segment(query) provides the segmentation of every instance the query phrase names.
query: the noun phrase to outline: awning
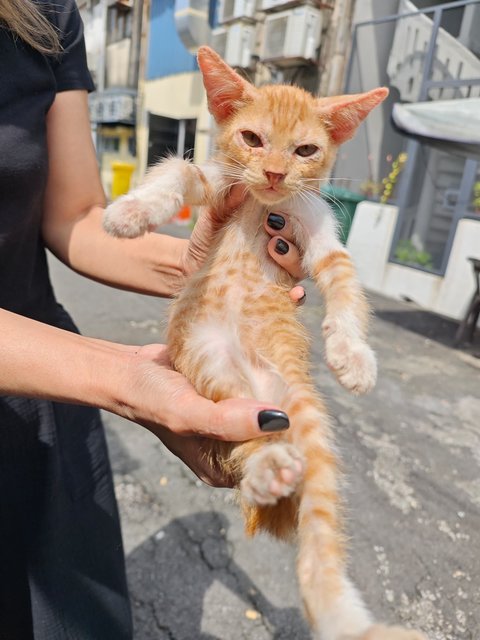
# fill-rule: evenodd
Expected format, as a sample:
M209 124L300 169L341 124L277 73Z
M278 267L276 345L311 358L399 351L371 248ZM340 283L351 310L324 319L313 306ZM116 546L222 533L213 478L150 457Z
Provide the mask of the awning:
M450 153L472 157L480 161L480 98L467 98L452 100L442 100L409 104L395 104L393 108L392 117L394 125L401 133L413 137L426 144L433 146Z

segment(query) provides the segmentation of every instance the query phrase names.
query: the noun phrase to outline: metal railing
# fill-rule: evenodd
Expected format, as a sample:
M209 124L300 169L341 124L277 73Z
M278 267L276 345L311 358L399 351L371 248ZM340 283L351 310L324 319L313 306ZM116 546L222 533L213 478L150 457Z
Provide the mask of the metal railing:
M469 65L455 65L455 70L450 66L444 52L439 51L439 45L448 46L453 38L442 29L442 22L446 12L480 4L480 0L460 0L413 11L408 11L359 23L354 26L352 37L352 48L346 75L346 93L352 93L352 84L359 79L354 77L354 69L358 62L356 58L362 30L381 25L398 25L407 20L414 21L418 18L422 20L423 36L425 32L425 17L429 16L430 35L423 53L420 67L417 52L414 71L421 74L414 77L417 94L413 101L422 102L432 98L443 99L460 95L464 97L480 93L480 60L470 52L467 56ZM423 268L423 270L443 275L446 271L458 221L464 217L470 217L468 207L477 174L477 163L475 159L466 159L458 191L458 196L452 212L451 222L440 263L434 268ZM390 250L389 261L401 263L395 256L395 250L404 230L409 202L411 198L417 164L422 146L420 142L411 139L407 142L406 151L408 159L399 180L397 192L398 218ZM396 50L396 61L391 61L391 72L394 63L401 66L403 63ZM465 77L466 67L474 73L478 73L478 77ZM410 53L419 48L414 45L410 47ZM437 64L443 54L443 61L441 65ZM412 4L403 2L404 8ZM408 52L408 46L403 42L404 47ZM457 46L456 56L459 50Z

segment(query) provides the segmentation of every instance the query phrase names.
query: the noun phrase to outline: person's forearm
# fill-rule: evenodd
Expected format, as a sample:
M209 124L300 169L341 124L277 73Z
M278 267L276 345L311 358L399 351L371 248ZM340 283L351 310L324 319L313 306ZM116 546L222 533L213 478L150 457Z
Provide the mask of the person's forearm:
M47 325L0 309L0 393L94 406L108 410L144 426L161 438L178 456L182 446L176 437L197 436L238 442L265 435L269 429L276 431L280 420L281 428L288 427L288 417L271 404L251 399L226 399L216 403L197 394L192 385L179 373L172 369L165 345L128 346L85 337Z
M121 378L134 348L84 337L76 334L49 326L0 309L0 394L9 394L96 406L118 413L122 391L125 387L125 381Z
M183 283L182 257L188 241L155 233L149 233L142 237L134 239L122 239L109 236L102 228L103 208L94 206L85 216L79 216L75 219L45 226L43 231L45 241L49 249L62 261L76 271L90 278L115 287L152 295L168 297L176 293Z

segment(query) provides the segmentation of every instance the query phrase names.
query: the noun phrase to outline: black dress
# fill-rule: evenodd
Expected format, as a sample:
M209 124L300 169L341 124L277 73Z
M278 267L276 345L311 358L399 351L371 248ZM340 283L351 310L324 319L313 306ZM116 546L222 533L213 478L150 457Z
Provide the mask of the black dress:
M132 636L120 527L103 427L97 409L24 398L0 396L0 640L126 640ZM0 307L72 331L77 331L68 315L56 301L50 282L40 226L48 165L45 131L45 116L57 92L74 89L93 89L92 82L87 69L82 25L74 0L41 1L41 5L62 35L63 54L55 59L39 54L0 26Z

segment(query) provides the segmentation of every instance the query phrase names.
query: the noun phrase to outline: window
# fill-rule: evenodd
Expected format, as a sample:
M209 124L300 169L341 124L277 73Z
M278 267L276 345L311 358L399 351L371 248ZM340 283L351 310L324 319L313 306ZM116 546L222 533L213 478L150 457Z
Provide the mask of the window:
M101 136L99 142L99 149L100 153L115 153L119 151L120 145L120 138L116 136Z
M111 44L117 42L126 38L130 38L132 34L132 25L133 13L130 7L120 4L116 4L108 8L107 23L107 44Z
M149 166L157 162L162 158L168 155L180 155L187 158L192 158L194 149L196 126L196 119L191 119L179 120L166 117L149 114L149 132L148 155L148 164Z

